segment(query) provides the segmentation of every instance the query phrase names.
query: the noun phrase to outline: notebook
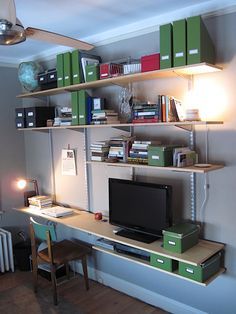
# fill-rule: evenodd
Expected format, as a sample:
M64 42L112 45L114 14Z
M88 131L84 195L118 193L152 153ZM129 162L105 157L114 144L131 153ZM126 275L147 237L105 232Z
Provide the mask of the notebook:
M70 208L63 207L57 206L53 207L51 207L42 209L41 212L42 213L49 216L56 217L61 217L69 215L73 213L73 210Z

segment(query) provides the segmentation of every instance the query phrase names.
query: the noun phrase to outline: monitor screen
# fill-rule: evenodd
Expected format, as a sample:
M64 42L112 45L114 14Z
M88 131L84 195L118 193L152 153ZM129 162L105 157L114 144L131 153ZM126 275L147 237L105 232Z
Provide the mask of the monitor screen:
M153 235L158 237L162 235L162 230L171 225L171 186L152 183L140 182L128 180L109 178L109 220L111 224L136 232Z

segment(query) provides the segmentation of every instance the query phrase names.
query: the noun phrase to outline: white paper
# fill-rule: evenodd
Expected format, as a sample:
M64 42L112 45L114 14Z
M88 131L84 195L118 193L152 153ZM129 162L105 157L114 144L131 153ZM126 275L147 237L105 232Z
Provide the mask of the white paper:
M74 150L70 149L63 149L62 152L62 175L67 175L76 176L76 167L75 158L75 154Z

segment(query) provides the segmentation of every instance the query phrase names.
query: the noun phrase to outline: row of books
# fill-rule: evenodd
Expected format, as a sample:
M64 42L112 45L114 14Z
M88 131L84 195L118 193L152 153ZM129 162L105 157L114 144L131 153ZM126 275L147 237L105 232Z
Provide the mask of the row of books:
M118 137L113 137L109 140L107 141L97 141L93 142L90 146L91 158L92 161L116 161L127 162L128 160L129 152L133 139L133 137L129 136L122 136Z
M153 148L159 147L161 154L160 159L164 158L162 163L159 165L166 165L165 158L165 154L161 152L169 145L161 145L161 142L156 140L154 141L148 141L134 140L134 138L130 136L131 137L120 136L122 137L114 137L109 140L103 141L97 141L93 142L90 146L91 157L91 161L107 161L124 162L140 164L149 164L149 145ZM176 167L183 167L190 166L198 162L198 156L196 152L185 146L176 146L172 145L174 149L171 149L171 156L168 156L168 165L172 165Z
M146 123L167 122L176 122L184 120L184 107L181 101L171 96L167 95L158 95L157 103L138 103L133 105L132 112L132 123Z
M119 124L120 122L118 118L118 112L117 114L114 110L100 109L94 109L96 110L92 110L92 117L91 124Z

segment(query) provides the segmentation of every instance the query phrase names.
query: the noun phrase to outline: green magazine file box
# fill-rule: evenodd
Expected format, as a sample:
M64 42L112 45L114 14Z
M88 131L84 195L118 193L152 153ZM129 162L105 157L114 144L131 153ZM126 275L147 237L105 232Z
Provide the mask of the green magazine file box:
M215 51L213 43L211 39L204 23L200 16L191 17L187 19L187 65L200 63L205 62L213 64L215 63Z
M57 87L63 87L64 85L64 73L63 58L63 54L57 54L56 61L57 77Z
M154 267L158 268L171 272L175 271L178 267L178 262L175 260L170 259L172 258L165 257L158 254L151 253L150 258L150 265Z
M75 50L71 53L72 71L72 84L80 84L82 81L82 77L81 70L82 72L80 58L80 54L79 50Z
M79 104L78 91L74 91L72 92L71 93L71 99L72 115L72 125L78 125L79 123Z
M72 70L71 53L69 52L67 52L63 54L64 71L64 86L67 86L72 85Z
M220 267L220 260L221 254L219 251L219 253L213 256L209 259L200 265L195 266L184 262L179 262L179 275L194 280L198 282L204 282L206 281L212 276L219 271Z
M186 65L187 61L186 53L187 51L187 32L186 21L187 20L183 19L182 20L176 21L173 22L173 63L174 67L182 66Z
M79 125L83 125L87 124L87 92L85 90L81 90L78 92L79 110Z
M182 253L189 249L198 243L199 229L197 225L189 223L180 223L182 224L175 225L165 230L163 230L163 247L167 250L176 253Z
M173 65L173 53L172 49L173 43L172 24L170 23L163 25L160 26L160 69L171 68Z
M96 64L89 64L91 65L86 65L85 69L86 73L86 82L94 81L99 80L100 76L100 66Z

